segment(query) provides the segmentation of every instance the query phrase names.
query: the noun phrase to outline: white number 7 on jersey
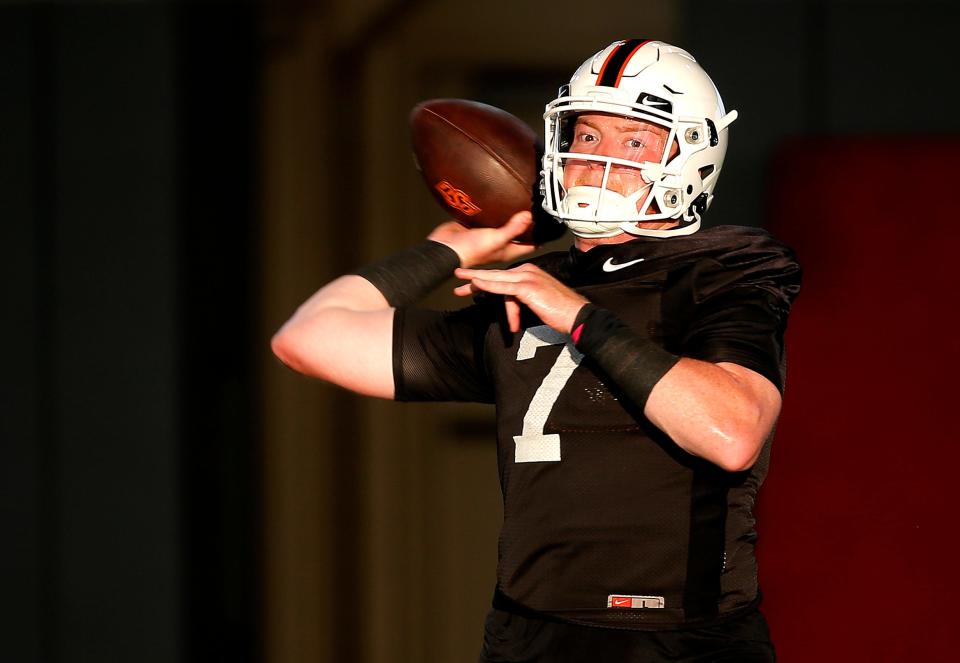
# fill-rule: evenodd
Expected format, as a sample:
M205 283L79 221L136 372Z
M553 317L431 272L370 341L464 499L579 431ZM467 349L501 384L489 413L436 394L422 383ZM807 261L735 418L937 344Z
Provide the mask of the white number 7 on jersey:
M569 335L560 333L548 326L544 325L526 329L521 339L517 357L518 362L534 357L538 348L553 345L563 344L564 346L553 365L534 395L524 416L521 435L514 436L516 446L515 453L515 462L520 463L528 462L561 461L560 438L558 434L544 434L545 424L561 391L584 356L573 345Z

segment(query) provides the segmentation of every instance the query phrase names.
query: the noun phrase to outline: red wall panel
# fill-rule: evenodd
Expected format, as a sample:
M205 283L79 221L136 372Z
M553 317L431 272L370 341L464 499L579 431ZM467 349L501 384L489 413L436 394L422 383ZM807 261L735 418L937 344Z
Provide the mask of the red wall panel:
M804 269L804 283L787 331L788 371L785 403L774 445L771 470L758 504L760 573L768 618L782 663L818 661L868 662L956 661L954 628L960 589L960 539L957 512L960 483L960 284L960 214L958 210L960 141L895 137L808 141L787 146L773 162L770 230L796 250Z

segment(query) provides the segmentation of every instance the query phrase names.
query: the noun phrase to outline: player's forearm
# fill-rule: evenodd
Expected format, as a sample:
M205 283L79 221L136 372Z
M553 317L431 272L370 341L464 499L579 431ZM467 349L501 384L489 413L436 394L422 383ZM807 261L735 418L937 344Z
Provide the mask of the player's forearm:
M637 408L687 452L704 458L731 472L749 468L756 459L779 409L779 395L774 387L757 374L735 365L718 365L673 355L650 340L637 334L611 312L588 304L581 310L573 329L573 337L578 348L596 362ZM769 389L774 392L776 408L771 407Z
M774 386L756 373L732 364L718 364L687 358L683 358L658 381L648 397L644 414L685 451L708 460L728 471L746 470L754 464L774 424L780 408L780 397Z
M320 290L304 303L273 337L271 345L276 356L292 369L367 395L392 398L394 394L392 370L392 332L393 308L410 305L425 296L450 275L460 262L453 249L436 242L428 241L363 267L357 274L340 277Z
M367 316L357 315L412 304L427 294L452 273L459 263L457 256L450 248L435 242L428 241L360 268L357 273L343 276L326 285L300 306L291 318L274 337L274 349L290 353L306 346L314 346L312 336L326 332L332 332L336 335L326 340L335 346L349 340L346 336L355 334L364 335ZM331 317L342 326L334 329L328 329ZM287 359L278 352L281 359Z

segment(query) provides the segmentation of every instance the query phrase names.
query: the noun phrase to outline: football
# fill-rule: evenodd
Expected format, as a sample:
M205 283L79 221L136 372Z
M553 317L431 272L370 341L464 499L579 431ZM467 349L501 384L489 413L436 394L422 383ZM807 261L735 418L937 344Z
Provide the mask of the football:
M428 189L443 208L465 227L500 227L517 211L532 210L534 218L532 229L516 240L538 245L561 236L566 228L542 210L539 190L542 144L537 135L526 123L509 113L489 105L464 99L436 99L419 103L410 114L411 138L416 164Z

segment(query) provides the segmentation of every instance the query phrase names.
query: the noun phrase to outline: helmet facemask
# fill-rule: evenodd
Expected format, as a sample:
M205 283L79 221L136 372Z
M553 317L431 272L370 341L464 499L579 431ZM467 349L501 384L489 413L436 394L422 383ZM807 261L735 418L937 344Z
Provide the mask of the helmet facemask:
M618 234L640 222L670 221L678 201L675 196L670 206L664 204L664 187L660 184L673 173L672 157L677 156L675 132L672 126L661 118L640 114L617 114L568 111L553 114L554 134L558 139L555 149L548 150L550 171L545 179L552 189L545 193L568 225L578 236L607 237ZM601 124L609 131L601 137Z

